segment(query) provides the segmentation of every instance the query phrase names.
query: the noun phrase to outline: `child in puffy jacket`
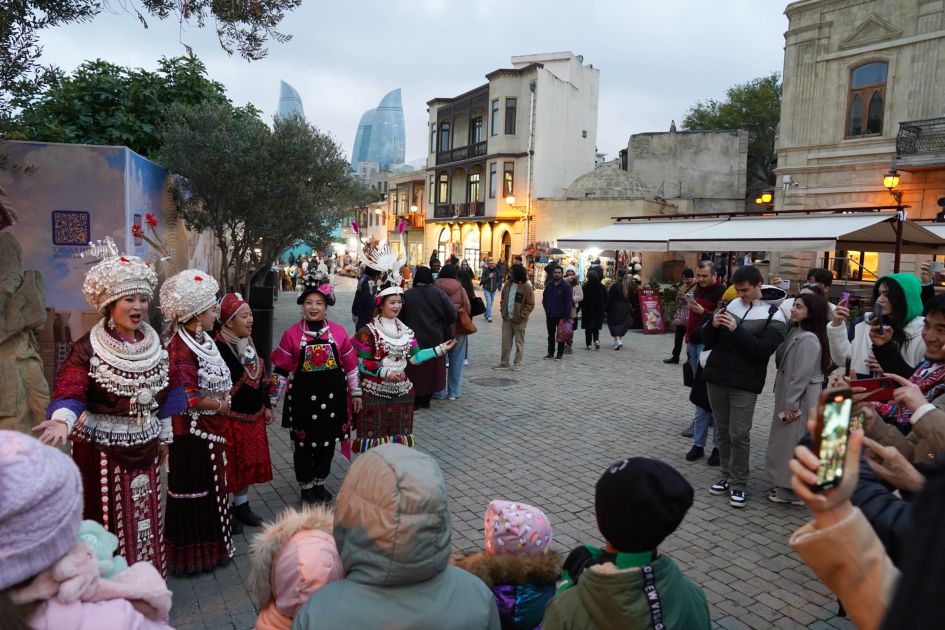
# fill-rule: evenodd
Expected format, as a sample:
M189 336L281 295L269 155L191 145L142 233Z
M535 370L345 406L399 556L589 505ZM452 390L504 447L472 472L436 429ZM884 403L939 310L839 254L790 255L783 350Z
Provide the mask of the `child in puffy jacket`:
M492 590L498 609L503 630L532 630L540 627L546 603L554 595L561 568L561 555L551 550L552 530L548 517L539 509L527 504L495 499L489 503L484 520L485 552L453 558L453 564L477 576Z
M123 560L109 557L118 540L99 526L88 522L80 532L83 504L81 475L70 457L34 438L16 432L0 430L0 609L5 612L0 624L5 630L149 630L166 629L171 603L171 594L157 569L148 562L139 562L127 568Z
M344 578L345 574L332 531L333 515L329 508L320 505L300 511L290 508L283 513L276 522L268 524L253 542L251 552L252 561L248 588L260 611L256 624L257 630L289 630L298 610L308 599L310 595L327 583Z

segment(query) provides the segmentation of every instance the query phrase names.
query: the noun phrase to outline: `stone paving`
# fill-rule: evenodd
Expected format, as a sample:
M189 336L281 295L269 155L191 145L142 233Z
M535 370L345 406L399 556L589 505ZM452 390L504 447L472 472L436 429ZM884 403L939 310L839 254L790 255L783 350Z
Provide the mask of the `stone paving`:
M706 490L719 474L702 460L690 464L683 459L691 442L678 434L693 415L679 365L662 364L671 351L672 337L629 334L621 351L612 351L605 326L599 351L584 350L582 330L576 336L574 353L560 362L544 360L546 337L543 312L538 306L527 329L525 368L513 372L492 370L498 359L501 331L498 315L492 325L476 317L479 332L470 338L469 365L464 372L461 399L454 401L434 401L431 409L418 411L415 424L418 447L436 457L445 474L453 517L453 546L458 552L481 549L483 512L489 500L497 498L525 501L543 508L552 522L556 547L564 552L581 543L600 543L593 512L593 485L607 465L625 456L651 456L676 466L696 488L695 503L679 529L660 548L676 560L685 574L704 587L716 628L853 628L847 620L836 617L837 601L788 547L787 536L806 521L806 509L767 502L763 465L774 394L762 395L756 410L752 444L752 479L747 509L730 508L726 497L714 497ZM212 574L168 580L175 597L171 620L177 628L252 628L256 612L246 590L252 529L246 527L247 535L237 536L235 561ZM286 432L273 423L270 434L274 481L251 490L250 499L255 511L268 519L298 501ZM328 315L351 330L350 306L355 282L338 278L338 303ZM300 315L293 294L282 293L275 312L275 338ZM336 456L329 487L337 492L349 464ZM770 368L766 391L773 387L773 372Z

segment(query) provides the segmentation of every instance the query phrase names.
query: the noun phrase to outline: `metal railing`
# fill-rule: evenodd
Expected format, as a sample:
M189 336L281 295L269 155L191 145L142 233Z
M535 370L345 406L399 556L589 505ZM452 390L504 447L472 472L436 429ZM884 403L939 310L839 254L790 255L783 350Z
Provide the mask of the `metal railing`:
M896 143L896 151L898 156L928 153L938 153L945 152L945 117L930 119L902 122L901 121Z
M434 208L434 218L478 217L485 217L485 203L481 201L450 204L436 204Z
M487 152L487 140L445 151L441 151L437 153L437 165L460 161L477 157L485 156Z

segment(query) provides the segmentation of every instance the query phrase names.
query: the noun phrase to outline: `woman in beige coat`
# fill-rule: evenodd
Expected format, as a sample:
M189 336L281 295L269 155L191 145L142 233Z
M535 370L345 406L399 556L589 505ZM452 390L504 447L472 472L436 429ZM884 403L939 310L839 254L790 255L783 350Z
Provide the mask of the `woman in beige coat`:
M810 409L816 406L830 362L829 348L826 333L828 310L826 302L822 297L811 294L800 294L791 308L789 332L775 354L777 370L775 385L775 403L766 456L766 468L768 479L774 487L768 498L773 502L801 505L790 486L791 474L786 463L792 458L794 449L806 431L805 420Z

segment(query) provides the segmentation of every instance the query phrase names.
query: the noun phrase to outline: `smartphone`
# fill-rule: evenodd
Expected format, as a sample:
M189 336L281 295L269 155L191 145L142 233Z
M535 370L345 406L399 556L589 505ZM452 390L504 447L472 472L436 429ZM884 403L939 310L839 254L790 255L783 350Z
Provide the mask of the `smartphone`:
M723 301L719 301L717 305L716 312L721 313L726 311L727 309L727 303L729 302Z
M839 485L842 480L844 472L844 464L849 436L853 402L851 388L837 388L822 392L819 400L816 426L813 435L813 452L818 455L821 465L816 474L815 491L822 491Z
M897 382L892 379L883 377L873 378L855 380L851 381L851 388L860 387L865 389L869 394L864 400L877 401L888 401L893 399L893 395L895 390L898 386Z
M783 290L787 292L790 288L790 280L786 279L780 281L778 286Z
M884 318L882 308L878 302L874 304L874 317L877 323L878 327L878 332L880 335L884 334Z
M850 293L845 291L841 293L841 297L838 306L842 306L849 309L849 306L851 295Z

